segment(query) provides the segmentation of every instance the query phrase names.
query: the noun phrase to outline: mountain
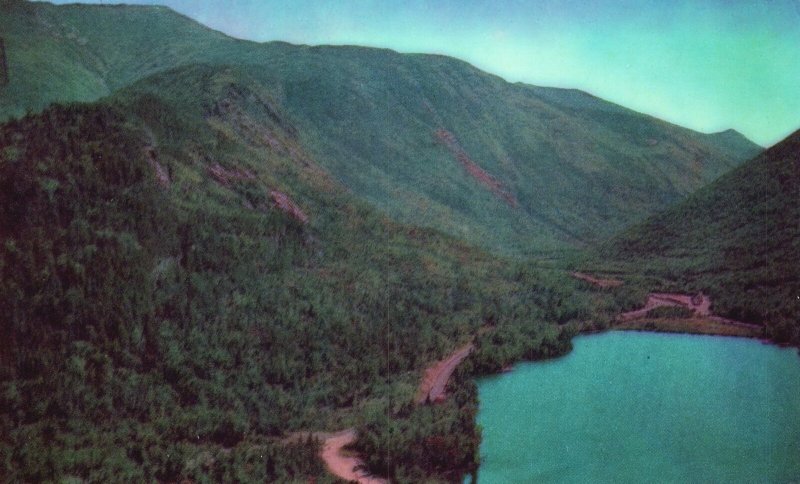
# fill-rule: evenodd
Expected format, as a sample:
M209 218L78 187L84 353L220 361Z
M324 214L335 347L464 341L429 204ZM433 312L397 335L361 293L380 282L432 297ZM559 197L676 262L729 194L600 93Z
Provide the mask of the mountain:
M240 73L264 87L297 131L298 141L331 175L358 196L402 222L435 228L477 245L507 253L540 254L587 246L679 200L759 152L760 148L733 131L707 136L634 112L579 91L511 84L455 59L439 56L400 54L387 50L352 47L313 47L276 43L259 44L232 39L161 7L59 5L6 0L0 6L9 67L9 85L0 91L0 116L17 116L29 109L37 111L53 101L94 100L139 81L154 85L167 83L177 96L184 87L168 78L192 65L235 65Z
M371 470L398 481L454 481L477 467L476 391L469 372L497 370L515 359L544 357L567 352L574 322L589 315L589 301L565 275L498 258L435 230L399 224L364 202L334 178L302 146L297 128L263 83L232 67L193 65L138 82L95 104L60 105L0 125L0 308L5 316L0 332L0 476L18 482L82 479L93 481L208 481L281 482L331 479L318 456L319 441L292 437L292 432L355 429ZM451 398L437 406L415 406L416 387L425 367L470 340L476 348L468 368L450 387Z
M718 312L732 318L765 324L768 336L778 341L797 343L800 339L800 306L796 298L800 291L800 212L800 130L758 156L695 193L685 201L612 239L600 251L600 258L627 262L624 267L669 278L694 291L701 290L712 295Z
M0 0L0 23L6 46L9 84L0 94L0 117L23 116L28 110L39 111L54 101L94 101L144 76L173 66L216 46L233 42L229 38L202 26L164 7L145 7L118 5L102 6L72 5L55 6L49 3L18 0Z
M0 479L15 482L69 481L332 482L319 457L320 442L305 432L355 429L357 449L370 471L398 482L459 482L479 464L475 374L498 371L514 361L563 355L577 329L610 322L619 294L592 290L551 266L508 254L548 254L583 247L678 200L761 150L736 132L701 135L576 91L511 84L452 58L355 47L315 47L234 40L162 7L54 5L13 0L0 0L0 25L6 61L0 95L0 271ZM759 281L774 281L777 290L751 293L775 298L780 317L795 314L786 295L794 291L796 250L796 141L783 151L776 147L692 196L677 222L716 206L714 215L690 225L699 235L688 243L663 228L663 242L635 234L606 247L607 255L638 264L660 252L665 262L650 269L656 275L691 274L684 284L708 289L723 306ZM417 387L426 367L470 343L475 349L454 373L443 403L416 405ZM728 263L742 264L748 287L726 272ZM766 322L776 340L795 327ZM726 214L735 208L750 218L741 223ZM725 300L719 280L736 289ZM759 250L759 229L772 238ZM705 248L705 235L722 249ZM764 265L757 254L779 261Z
M738 156L744 153L752 153L753 158L760 150L754 151L753 143L736 130L730 129L716 133L712 133L705 138L719 149L725 152L730 156Z

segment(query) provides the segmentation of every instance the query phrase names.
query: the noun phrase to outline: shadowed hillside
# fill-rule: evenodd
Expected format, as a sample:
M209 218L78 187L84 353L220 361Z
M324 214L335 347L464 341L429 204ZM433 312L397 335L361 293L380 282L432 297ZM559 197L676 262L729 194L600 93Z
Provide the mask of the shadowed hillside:
M49 101L93 100L154 73L191 63L233 64L270 90L297 130L297 136L323 167L356 194L403 222L436 228L484 247L515 253L544 253L585 246L674 203L760 150L735 131L706 136L611 104L579 91L510 84L453 58L425 55L405 55L386 50L351 47L312 47L275 43L259 44L231 39L164 8L119 6L62 6L6 0L0 9L2 23L10 26L7 43L10 69L16 74L2 94L2 116L19 115L27 109L41 110ZM155 84L168 82L169 75L148 81Z
M632 272L648 274L662 278L669 284L694 291L702 290L714 297L718 312L731 318L764 324L769 337L781 342L797 343L800 339L800 304L797 299L800 289L800 208L800 130L694 195L684 202L651 218L610 241L599 252L601 258L629 262L620 266Z

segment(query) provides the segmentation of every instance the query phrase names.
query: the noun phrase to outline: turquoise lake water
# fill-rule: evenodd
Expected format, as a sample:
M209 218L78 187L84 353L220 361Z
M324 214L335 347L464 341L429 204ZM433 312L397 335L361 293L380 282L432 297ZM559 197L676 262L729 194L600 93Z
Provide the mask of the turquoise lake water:
M479 484L530 482L800 482L800 360L796 349L782 349L747 339L631 332L611 332L603 334L577 337L571 354L555 360L517 365L511 373L478 379L480 406L478 421L483 428L482 461L478 477Z

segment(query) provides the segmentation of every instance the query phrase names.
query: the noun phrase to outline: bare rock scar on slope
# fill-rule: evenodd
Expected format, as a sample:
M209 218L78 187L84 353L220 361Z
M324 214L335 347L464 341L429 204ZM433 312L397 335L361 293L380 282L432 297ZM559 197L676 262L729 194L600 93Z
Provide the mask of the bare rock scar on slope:
M435 131L434 134L437 140L446 147L467 172L471 176L482 185L504 201L513 208L518 207L518 201L514 195L497 179L487 172L474 161L461 146L457 139L450 131L440 128Z

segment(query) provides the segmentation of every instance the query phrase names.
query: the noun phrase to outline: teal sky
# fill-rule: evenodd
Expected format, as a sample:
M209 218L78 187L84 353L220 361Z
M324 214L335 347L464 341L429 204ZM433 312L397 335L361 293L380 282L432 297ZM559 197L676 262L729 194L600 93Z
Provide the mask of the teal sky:
M733 127L761 145L772 145L800 126L800 0L636 0L493 0L327 0L129 0L125 3L163 4L234 37L259 41L280 40L305 44L354 44L390 48L403 52L439 53L458 57L505 79L539 85L579 88L616 103L707 133ZM117 3L97 0L89 3Z

